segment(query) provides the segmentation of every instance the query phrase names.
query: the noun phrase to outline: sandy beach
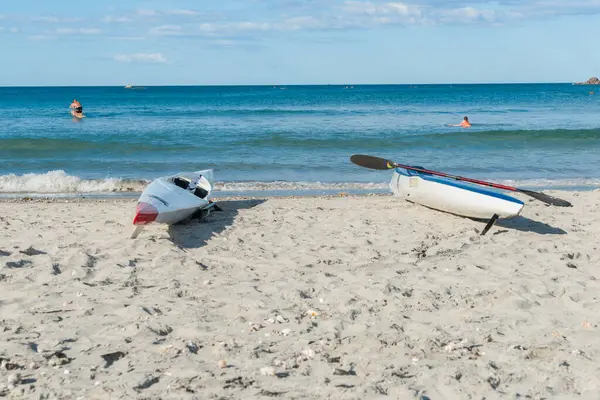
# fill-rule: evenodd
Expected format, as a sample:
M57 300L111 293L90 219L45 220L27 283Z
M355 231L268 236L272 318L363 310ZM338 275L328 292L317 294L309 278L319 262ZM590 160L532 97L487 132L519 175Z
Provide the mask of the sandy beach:
M0 211L0 397L50 399L248 399L252 398L319 399L413 398L417 399L596 398L600 384L599 285L600 190L585 192L547 192L573 202L573 208L548 207L525 196L518 196L527 203L520 218L498 222L484 237L479 235L486 223L431 210L388 196L346 196L219 200L223 212L213 212L205 222L194 221L178 226L150 226L135 240L130 239L135 200L78 200L74 199L2 200Z

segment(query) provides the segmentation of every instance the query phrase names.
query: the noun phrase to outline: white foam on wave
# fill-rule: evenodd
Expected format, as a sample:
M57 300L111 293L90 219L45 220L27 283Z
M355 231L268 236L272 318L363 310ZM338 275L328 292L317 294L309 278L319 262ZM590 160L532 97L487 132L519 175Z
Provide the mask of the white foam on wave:
M96 179L83 179L76 176L68 175L64 170L55 170L42 174L30 174L18 175L12 174L0 176L0 193L50 193L54 194L61 193L97 193L120 192L143 190L142 185L116 178Z
M11 194L66 194L89 193L137 193L142 192L149 182L148 180L118 179L120 178L86 179L67 174L64 170L56 170L41 174L27 174L21 175L9 174L0 176L0 193ZM283 191L288 192L319 191L342 191L347 190L368 192L373 191L389 191L389 180L384 178L379 182L300 182L278 181L267 182L253 181L244 181L216 182L215 192L234 192L238 193L253 192ZM543 179L508 180L496 180L491 182L517 187L542 188L600 188L600 178L574 178L553 180Z
M56 170L41 174L30 174L18 175L12 174L0 176L0 193L41 194L103 193L130 192L141 192L150 181L113 178L97 179L85 179L68 174L62 170ZM270 182L241 181L237 182L215 182L215 192L283 191L332 190L373 190L384 189L388 188L388 183L353 183L299 182L276 181Z

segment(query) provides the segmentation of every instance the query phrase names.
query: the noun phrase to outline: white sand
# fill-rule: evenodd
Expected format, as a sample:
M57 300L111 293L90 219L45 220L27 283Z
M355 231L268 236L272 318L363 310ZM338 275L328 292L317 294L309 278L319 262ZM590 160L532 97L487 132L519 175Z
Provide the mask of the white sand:
M379 398L460 399L597 397L600 384L599 284L600 192L552 193L573 202L574 208L555 208L528 199L522 217L497 223L485 237L477 235L486 224L427 209L387 196L221 201L224 212L212 214L207 221L172 227L153 226L131 241L134 201L26 201L0 202L0 396L51 399L115 399L119 398L206 399L294 398L361 399ZM23 255L30 246L44 254Z

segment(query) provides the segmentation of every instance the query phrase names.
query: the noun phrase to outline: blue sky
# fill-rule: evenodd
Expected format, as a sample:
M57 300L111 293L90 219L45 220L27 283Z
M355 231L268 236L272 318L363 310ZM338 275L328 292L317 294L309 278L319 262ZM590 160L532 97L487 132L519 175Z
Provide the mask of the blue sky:
M495 1L431 0L383 1L343 0L239 0L121 1L5 0L0 7L0 85L65 85L274 84L429 83L510 82L569 82L600 74L600 0L501 0Z

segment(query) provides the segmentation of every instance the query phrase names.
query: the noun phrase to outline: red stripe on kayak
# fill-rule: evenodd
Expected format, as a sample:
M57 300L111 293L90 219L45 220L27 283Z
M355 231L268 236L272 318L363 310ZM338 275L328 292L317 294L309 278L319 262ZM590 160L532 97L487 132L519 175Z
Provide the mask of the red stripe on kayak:
M133 225L145 225L151 223L155 221L158 215L158 211L153 205L143 202L139 202L136 208L136 214L133 221Z

